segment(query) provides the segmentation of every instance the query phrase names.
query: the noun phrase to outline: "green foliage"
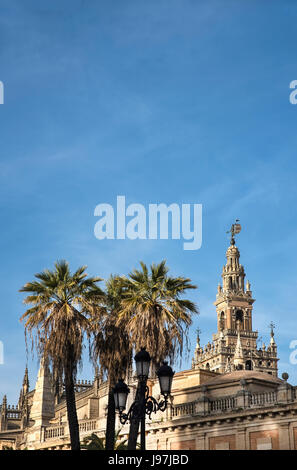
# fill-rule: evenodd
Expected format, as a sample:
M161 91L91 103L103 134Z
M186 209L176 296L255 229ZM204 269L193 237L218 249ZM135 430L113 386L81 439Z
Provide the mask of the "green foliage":
M118 322L119 316L121 312L121 304L123 300L123 295L124 291L123 284L123 279L119 276L110 276L105 285L105 295L102 297L100 305L101 307L90 319L93 325L94 339L92 345L92 355L95 363L99 362L102 373L107 375L110 385L113 387L118 379L124 377L132 361L132 354L131 345L128 332Z
M90 337L91 325L88 317L98 309L98 302L104 294L96 283L102 280L97 277L88 277L85 272L86 266L79 267L75 272L71 273L67 262L63 260L55 263L55 267L52 271L47 269L35 275L36 280L26 284L19 291L28 293L23 303L31 305L20 318L25 322L25 333L30 335L32 342L32 348L35 347L40 357L44 357L52 366L54 377L62 377L71 368L75 375L77 366L81 361L83 337L85 333Z
M157 367L167 356L172 363L177 355L181 357L185 343L188 352L189 351L187 334L188 328L192 322L192 315L198 313L198 307L191 301L182 297L188 289L196 289L197 287L191 283L190 279L182 277L173 277L167 274L169 270L165 260L158 264L152 264L149 269L145 263L141 262L141 270L134 269L127 278L123 278L123 299L121 303L121 311L119 317L119 323L125 328L136 351L144 346L151 355L153 362Z
M105 438L98 437L95 433L92 433L91 435L84 438L82 443L81 448L87 450L105 450ZM127 450L127 440L125 440L121 441L120 438L119 434L121 430L118 430L115 435L115 442L114 449L117 450Z

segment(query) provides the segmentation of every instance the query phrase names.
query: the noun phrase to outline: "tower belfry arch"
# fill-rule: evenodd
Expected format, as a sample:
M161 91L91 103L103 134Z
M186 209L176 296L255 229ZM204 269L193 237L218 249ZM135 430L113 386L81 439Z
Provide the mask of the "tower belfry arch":
M246 274L243 266L240 262L240 253L235 241L235 236L241 232L241 226L238 219L228 232L231 236L229 246L226 252L226 261L221 274L222 282L218 285L215 303L217 318L217 333L213 334L213 341L204 348L199 344L199 351L196 347L193 368L208 368L213 371L224 373L237 369L256 370L264 372L277 376L277 348L274 338L274 332L271 326L271 339L268 347L257 348L258 332L253 327L253 305L255 301L252 295L250 282L245 280Z

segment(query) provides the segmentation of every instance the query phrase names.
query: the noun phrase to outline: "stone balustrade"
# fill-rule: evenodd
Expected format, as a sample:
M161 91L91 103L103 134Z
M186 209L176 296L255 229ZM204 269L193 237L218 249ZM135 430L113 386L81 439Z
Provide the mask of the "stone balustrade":
M256 339L258 336L258 331L250 331L240 330L240 335L241 337L254 338ZM235 330L228 329L226 330L227 334L230 334L237 337L238 332L239 331Z
M255 408L268 407L272 405L276 406L281 403L297 401L297 397L296 388L291 388L287 389L287 395L283 395L284 391L280 386L279 390L269 392L255 393L250 393L247 391L243 391L236 395L224 397L220 397L216 399L209 399L205 393L202 397L195 401L187 403L172 405L169 414L169 419L178 419L186 416L203 415L212 415L229 412L236 411L240 408L248 409Z
M209 411L210 413L223 412L234 409L237 407L237 401L236 397L229 397L225 398L221 398L216 400L211 400L209 403Z
M77 381L74 386L75 392L78 393L84 392L90 390L93 386L94 384L95 383L89 380L77 380ZM62 387L61 391L63 395L64 393L65 395L65 385L63 382Z
M217 415L230 412L235 412L241 409L250 409L276 406L280 404L297 401L297 387L292 387L287 384L281 384L277 390L266 392L251 393L244 388L235 395L215 398L209 398L205 389L198 400L190 402L177 404L169 406L167 412L167 420L176 420L191 416L198 416ZM69 436L69 432L68 425L64 424L47 426L44 430L44 440L53 440ZM104 428L99 429L102 424L99 419L87 419L83 420L79 420L79 427L80 435L89 434L100 431Z
M57 426L49 426L44 429L44 440L56 439L64 436L65 434L65 430L66 426L64 425L61 425Z
M190 415L195 414L195 408L196 402L190 402L186 403L175 405L171 407L171 417L172 419L181 417L185 415Z
M44 440L54 440L58 438L69 436L69 430L68 425L64 424L60 425L51 425L44 428ZM90 434L95 431L98 431L98 421L93 419L86 420L79 420L79 429L80 435L86 434Z
M21 411L16 409L15 410L11 409L13 410L7 410L6 415L6 419L17 419L17 420L21 419Z
M19 409L18 405L14 406L15 405L9 405L5 408L3 410L1 405L0 408L0 413L5 415L5 419L12 419L20 420L21 418L22 411Z
M93 382L85 380L78 380L76 384L75 385L75 392L78 393L83 392L87 390L88 390L93 387Z
M262 393L255 393L249 396L249 405L252 406L263 406L268 405L272 403L277 403L277 392L266 392Z
M94 431L97 429L97 420L86 420L84 421L80 421L79 424L79 428L80 434L93 432Z

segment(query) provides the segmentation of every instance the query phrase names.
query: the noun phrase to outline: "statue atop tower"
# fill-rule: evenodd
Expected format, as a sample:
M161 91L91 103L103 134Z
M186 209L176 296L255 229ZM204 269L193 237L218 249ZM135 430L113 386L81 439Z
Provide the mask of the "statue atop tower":
M231 229L225 233L231 233L231 237L230 244L231 246L235 245L235 235L241 232L241 225L237 222L239 222L239 219L236 219L235 224L232 224Z

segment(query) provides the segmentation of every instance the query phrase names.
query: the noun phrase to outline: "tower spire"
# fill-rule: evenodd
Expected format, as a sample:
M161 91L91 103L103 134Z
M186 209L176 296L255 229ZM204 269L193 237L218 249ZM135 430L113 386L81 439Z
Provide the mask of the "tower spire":
M241 232L241 225L238 223L239 219L236 219L236 223L231 225L231 229L226 233L231 233L231 237L230 244L226 252L226 257L227 261L222 273L223 284L222 289L220 285L219 285L217 293L218 298L223 294L234 293L244 293L245 291L244 281L245 275L244 269L240 262L240 253L238 249L235 244L235 235ZM248 281L247 285L248 289L246 290L249 291L250 289L250 285Z
M269 327L270 327L270 345L272 346L276 345L274 337L274 333L275 325L271 320Z
M197 340L196 344L196 348L200 348L200 337L201 331L199 327L196 329Z
M52 377L50 373L49 368L44 358L42 358L40 362L40 366L39 370L33 399L33 403L30 414L30 418L35 421L34 426L38 426L47 425L49 421L54 415L54 401L53 384Z
M3 397L2 405L2 409L5 410L6 410L7 406L7 397L5 394Z
M24 375L23 384L23 388L25 393L28 393L29 389L29 385L28 368L26 364L26 366Z
M26 364L22 386L20 393L18 404L19 407L22 408L24 404L26 395L28 394L29 390L29 384L28 369Z
M238 330L237 338L237 342L234 355L234 364L236 368L239 368L241 365L241 368L243 368L244 362L244 355L240 337L240 331Z
M0 410L0 431L4 431L7 430L7 398L5 394L3 397L2 406Z

